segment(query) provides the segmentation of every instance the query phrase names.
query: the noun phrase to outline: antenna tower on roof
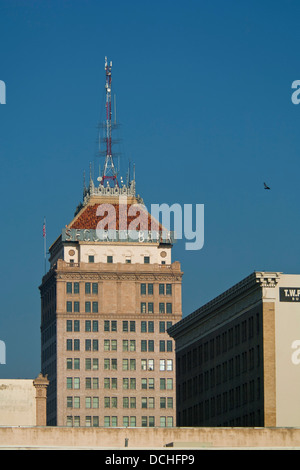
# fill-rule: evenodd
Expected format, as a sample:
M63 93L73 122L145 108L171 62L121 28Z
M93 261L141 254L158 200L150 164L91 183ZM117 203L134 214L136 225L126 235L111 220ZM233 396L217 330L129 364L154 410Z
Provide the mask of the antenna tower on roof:
M102 185L110 185L111 182L113 186L119 187L117 177L117 171L115 167L112 152L112 105L111 101L112 85L112 62L108 63L107 57L105 57L105 63L106 81L105 85L106 93L106 104L105 102L106 112L105 130L106 134L105 136L106 146L106 153L101 182Z

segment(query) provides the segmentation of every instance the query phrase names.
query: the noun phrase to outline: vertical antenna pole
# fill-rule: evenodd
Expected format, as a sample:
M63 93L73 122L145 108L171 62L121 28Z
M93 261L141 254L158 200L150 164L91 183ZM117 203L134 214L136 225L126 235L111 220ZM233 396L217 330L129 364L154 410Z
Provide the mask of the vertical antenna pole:
M112 65L111 61L108 65L107 57L105 57L105 62L106 82L105 86L106 90L106 128L106 156L103 171L103 175L102 179L101 184L104 184L106 179L107 185L111 179L114 185L118 186L117 174L113 159L112 152L112 114L111 93L112 73L111 75Z

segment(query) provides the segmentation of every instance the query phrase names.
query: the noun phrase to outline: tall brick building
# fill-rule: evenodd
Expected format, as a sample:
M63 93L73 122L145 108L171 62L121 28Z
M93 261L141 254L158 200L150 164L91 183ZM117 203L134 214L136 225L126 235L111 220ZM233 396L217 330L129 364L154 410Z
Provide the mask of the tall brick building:
M106 63L106 158L102 177L98 178L98 187L91 177L88 188L84 187L83 201L77 209L73 219L62 231L50 248L50 268L43 278L40 288L41 298L41 331L42 373L48 376L47 424L61 426L174 426L176 413L175 404L175 364L174 341L167 333L167 329L182 318L181 299L181 273L180 263L171 261L172 240L169 233L147 212L140 197L135 195L135 179L119 185L114 166L111 149L111 66Z

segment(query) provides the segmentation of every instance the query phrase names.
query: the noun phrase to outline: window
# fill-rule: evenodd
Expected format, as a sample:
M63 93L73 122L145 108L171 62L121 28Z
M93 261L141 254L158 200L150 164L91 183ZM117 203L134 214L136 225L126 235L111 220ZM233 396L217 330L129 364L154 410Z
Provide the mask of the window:
M80 389L80 378L78 377L74 377L74 389Z
M141 408L147 408L147 399L146 397L142 397L141 400Z
M154 313L154 306L153 302L149 302L148 305L148 313Z
M159 303L159 313L163 313L164 315L165 311L165 304L163 303Z
M141 421L141 426L143 427L147 427L148 423L148 417L146 416L142 416Z
M67 294L72 294L72 284L71 282L67 282L66 285L66 290Z
M85 405L86 409L90 409L91 407L91 397L86 397L85 400Z
M160 408L162 409L166 408L166 397L160 397Z
M66 304L66 308L67 312L72 312L72 303L71 301L67 301Z
M92 303L92 309L93 313L98 313L98 303L99 302L95 301L93 302Z
M141 302L141 313L146 313L146 303L145 302Z
M72 320L67 320L66 323L66 330L67 332L71 332L72 330Z
M94 320L92 323L92 328L93 332L98 332L98 320Z
M112 416L111 419L111 426L113 427L117 427L118 423L118 420L116 416Z
M141 381L141 388L143 389L147 389L147 380L146 378L142 378Z
M80 305L79 301L75 301L74 304L74 312L80 312Z
M109 255L108 257L107 255L107 263L113 263L113 256Z
M98 294L98 283L92 283L92 293L94 294Z
M129 417L127 416L123 416L123 427L128 427L129 425Z
M146 284L144 283L143 282L140 286L140 291L141 295L146 295Z
M73 408L73 397L68 396L67 399L67 408Z
M89 255L88 258L88 262L90 263L94 263L94 255Z
M86 320L85 323L85 331L87 332L91 332L91 322L90 320Z
M171 295L172 293L172 284L166 284L166 295Z
M165 285L163 284L159 284L159 293L160 295L164 295L165 293Z
M99 408L99 397L93 397L92 402L92 407L95 409Z
M173 388L173 379L171 378L167 378L166 382L167 386L168 391L169 390L172 390Z
M172 303L167 303L166 306L166 310L167 314L172 314Z
M148 256L144 256L144 264L149 264L150 262L150 257Z
M90 282L86 282L85 285L85 294L90 294L91 292L91 284Z
M148 295L153 295L153 284L151 283L149 284L148 285Z
M67 358L67 370L72 370L73 368L73 362L72 358Z
M86 301L85 304L85 311L86 313L90 313L91 311L91 303L90 301Z
M79 292L79 282L74 282L74 294L78 294Z

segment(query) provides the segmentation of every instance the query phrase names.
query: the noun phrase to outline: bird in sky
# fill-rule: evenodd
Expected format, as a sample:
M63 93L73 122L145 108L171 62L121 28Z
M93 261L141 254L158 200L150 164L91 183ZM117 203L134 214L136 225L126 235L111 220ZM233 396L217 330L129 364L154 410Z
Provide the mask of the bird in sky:
M264 181L264 189L269 190L270 190L270 188Z

